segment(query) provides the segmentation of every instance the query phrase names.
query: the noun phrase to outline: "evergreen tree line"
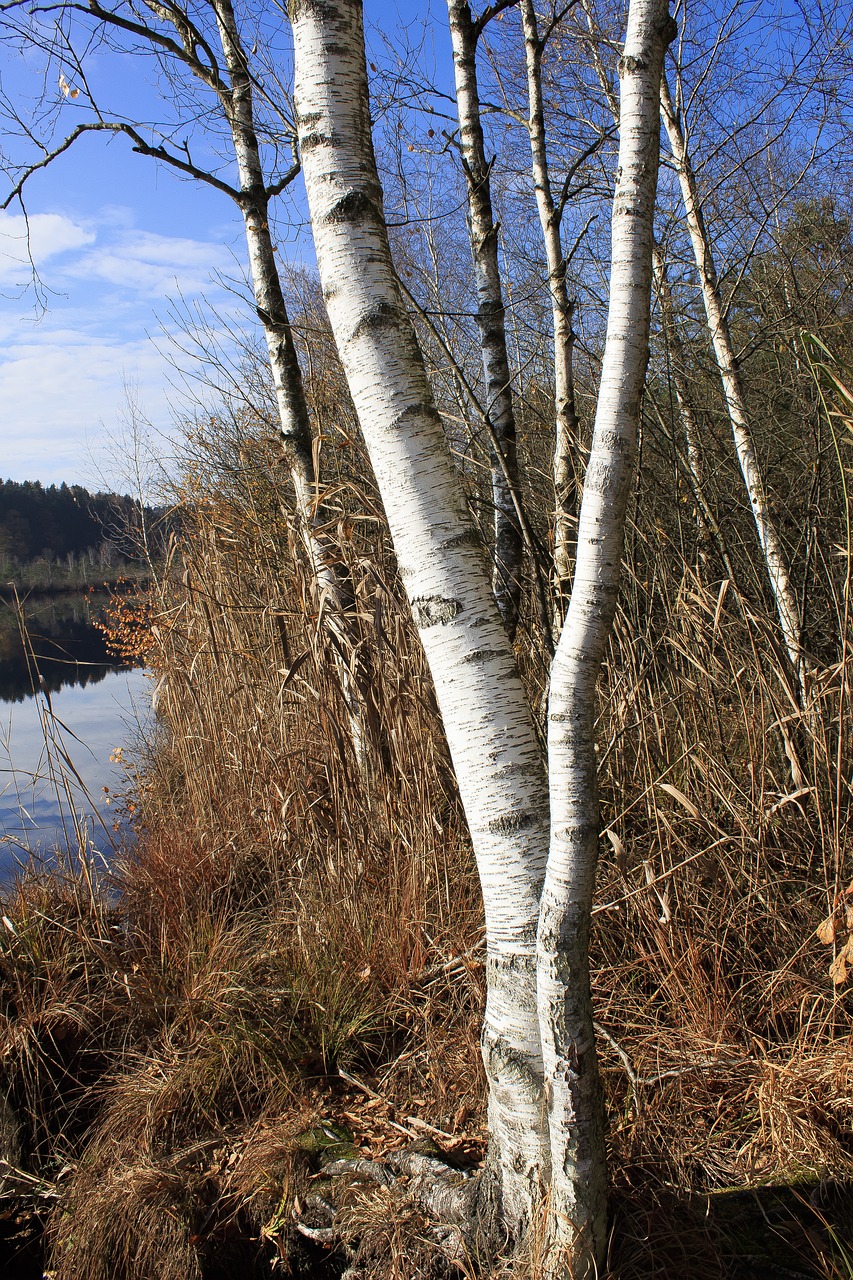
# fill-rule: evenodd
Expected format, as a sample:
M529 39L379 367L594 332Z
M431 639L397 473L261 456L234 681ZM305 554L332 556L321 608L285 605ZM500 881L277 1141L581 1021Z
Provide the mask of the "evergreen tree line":
M69 568L82 559L105 570L126 565L139 558L143 523L155 536L162 514L129 496L100 492L93 494L81 486L64 484L44 486L38 481L17 482L10 479L0 481L0 561L9 569L42 560L49 563L65 561Z

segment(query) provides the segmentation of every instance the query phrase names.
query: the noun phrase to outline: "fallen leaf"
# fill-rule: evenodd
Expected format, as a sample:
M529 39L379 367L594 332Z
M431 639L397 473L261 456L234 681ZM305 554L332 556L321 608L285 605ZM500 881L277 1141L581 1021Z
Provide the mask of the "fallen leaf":
M605 833L609 840L613 850L618 868L623 875L627 873L628 867L628 856L624 845L618 834L610 828L607 828Z
M695 820L701 816L699 810L696 806L685 794L672 784L666 783L659 783L658 786L679 803Z

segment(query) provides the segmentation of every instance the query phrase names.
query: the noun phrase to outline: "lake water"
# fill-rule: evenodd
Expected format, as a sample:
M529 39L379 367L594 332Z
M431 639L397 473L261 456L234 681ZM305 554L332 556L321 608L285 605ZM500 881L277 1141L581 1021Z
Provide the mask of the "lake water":
M123 787L124 771L115 758L117 748L125 748L150 710L150 683L141 670L117 670L95 625L100 605L90 599L34 602L28 606L28 624L41 681L38 693L32 693L32 659L6 615L0 628L0 881L6 880L29 852L42 853L67 843L75 847L75 820L84 822L90 843L107 856L118 836L113 829L119 813L105 800Z

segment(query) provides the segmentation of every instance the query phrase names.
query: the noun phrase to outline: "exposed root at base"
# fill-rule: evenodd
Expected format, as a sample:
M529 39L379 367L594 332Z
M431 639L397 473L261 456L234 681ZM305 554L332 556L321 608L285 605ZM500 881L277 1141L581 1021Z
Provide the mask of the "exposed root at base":
M340 1246L347 1250L353 1260L343 1273L342 1280L361 1280L374 1273L372 1259L376 1245L375 1237L397 1228L393 1220L402 1206L389 1198L396 1188L403 1193L403 1203L423 1217L417 1234L433 1257L432 1272L437 1276L453 1274L466 1267L478 1251L477 1204L480 1175L453 1167L435 1155L417 1147L392 1152L377 1162L361 1158L333 1160L322 1168L317 1180L323 1192L309 1192L293 1211L294 1226L306 1239L329 1248ZM376 1191L383 1197L377 1206Z

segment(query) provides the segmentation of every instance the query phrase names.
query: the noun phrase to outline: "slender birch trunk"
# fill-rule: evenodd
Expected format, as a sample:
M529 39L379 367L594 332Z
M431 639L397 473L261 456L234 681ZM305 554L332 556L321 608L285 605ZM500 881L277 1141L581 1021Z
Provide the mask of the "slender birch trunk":
M494 517L495 561L493 588L500 612L512 638L517 626L521 593L522 539L515 514L511 484L517 489L516 427L506 341L504 304L498 257L499 226L494 221L490 187L490 164L486 158L477 79L476 56L479 30L472 17L468 0L447 0L454 66L459 127L459 145L468 193L468 224L478 301L477 318L484 371L486 412L493 432L491 482ZM499 448L505 461L505 468L494 455Z
M595 688L615 613L621 570L627 505L634 474L642 395L648 358L654 212L660 143L659 94L665 52L676 31L666 0L630 0L625 48L620 63L620 145L612 221L612 256L608 323L594 433L579 518L577 556L571 602L552 667L548 719L551 843L539 920L538 947L539 1014L548 1101L551 1166L550 1241L554 1272L582 1280L598 1274L606 1247L606 1181L603 1110L592 1023L588 952L599 830L595 744Z
M672 371L680 419L684 434L688 467L693 493L697 503L697 516L699 531L700 555L704 562L707 558L707 544L712 533L706 514L710 508L705 496L704 467L699 434L690 399L686 376L684 353L672 300L665 260L657 244L653 248L653 273L660 303L663 326L671 356L670 366Z
M240 196L239 205L244 221L256 311L264 332L275 389L283 451L291 470L299 512L309 512L315 487L311 429L299 363L280 282L269 223L269 198L255 130L252 85L247 62L230 0L215 0L216 19L231 89L226 109L238 168Z
M555 496L554 564L556 583L560 599L569 601L574 544L573 523L577 516L579 487L576 469L579 449L573 366L575 335L573 326L574 302L570 299L566 282L566 269L561 236L561 210L556 207L551 184L546 143L545 117L541 73L543 43L539 37L534 0L522 0L521 13L525 50L529 108L528 127L531 147L533 180L545 248L553 319L555 399L555 440L553 473Z
M704 219L698 186L684 136L665 77L661 85L661 112L679 181L710 334L725 398L736 449L763 555L788 657L794 671L801 700L806 700L801 644L802 626L799 607L791 581L787 558L771 510L753 438L743 385L722 299L710 239Z
M354 752L362 772L366 770L367 749L363 703L353 665L353 646L349 639L345 616L352 603L351 593L336 566L336 552L317 531L316 501L318 488L314 462L312 433L300 366L282 290L269 221L269 195L260 156L254 120L252 82L231 0L214 0L216 19L231 90L225 105L238 167L240 197L238 202L244 222L256 311L264 332L276 396L282 452L290 471L303 540L319 593L325 601L325 623L333 638L333 660L345 703Z
M330 320L385 507L401 575L433 679L481 879L486 914L488 991L482 1051L489 1090L490 1157L487 1184L495 1190L510 1236L523 1237L548 1166L543 1131L543 1085L535 986L536 925L548 843L548 789L532 720L509 640L492 593L481 547L450 454L391 258L372 141L360 0L290 0L295 52L295 96L302 160L320 275Z

